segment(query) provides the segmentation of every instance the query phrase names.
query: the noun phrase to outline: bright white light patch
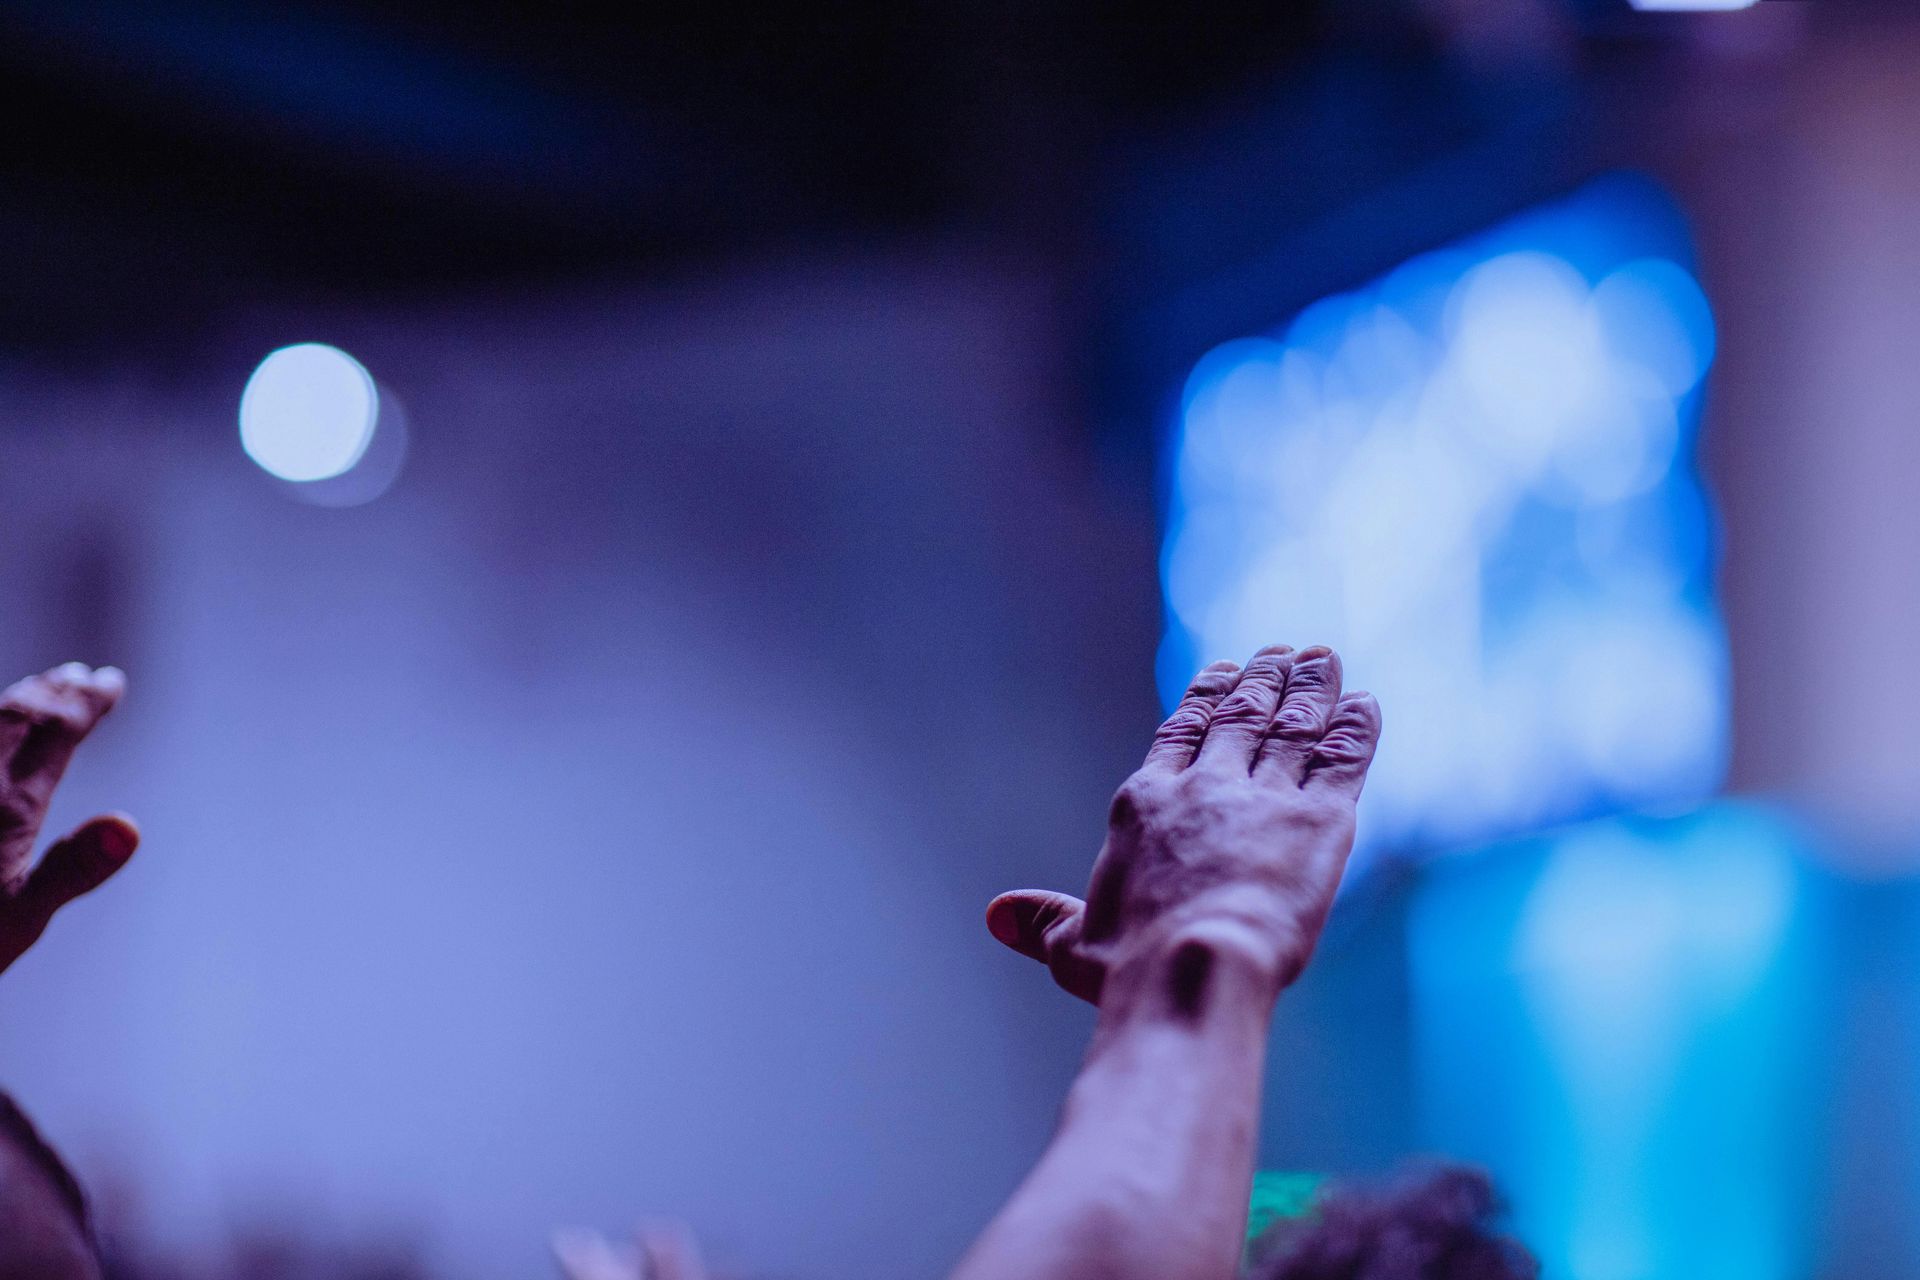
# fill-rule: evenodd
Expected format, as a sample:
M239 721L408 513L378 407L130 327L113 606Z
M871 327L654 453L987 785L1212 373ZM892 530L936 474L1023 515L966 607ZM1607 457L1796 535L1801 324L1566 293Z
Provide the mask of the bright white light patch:
M342 475L358 464L373 439L379 411L378 390L365 368L345 352L321 343L304 343L275 350L256 369L243 392L239 417L241 441L247 455L266 471L286 481L314 482Z
M1377 285L1314 303L1282 334L1227 342L1200 359L1187 383L1174 450L1163 570L1170 625L1160 670L1169 706L1201 663L1280 641L1338 646L1354 682L1378 694L1391 721L1363 801L1362 845L1434 850L1600 810L1692 799L1713 789L1725 761L1725 643L1711 597L1706 507L1690 462L1695 395L1713 356L1713 316L1696 280L1674 260L1635 252L1668 244L1655 219L1599 189L1466 246L1417 260Z

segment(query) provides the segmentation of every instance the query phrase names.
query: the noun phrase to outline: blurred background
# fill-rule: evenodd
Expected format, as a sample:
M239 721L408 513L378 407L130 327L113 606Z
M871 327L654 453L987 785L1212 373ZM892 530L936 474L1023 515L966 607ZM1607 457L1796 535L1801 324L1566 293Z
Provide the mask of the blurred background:
M1083 885L1108 797L1193 669L1271 641L1336 643L1389 720L1352 875L1318 964L1280 1007L1261 1165L1350 1177L1429 1151L1489 1164L1550 1274L1594 1279L1920 1276L1920 434L1920 163L1920 14L1896 0L1770 0L1731 12L1640 12L1616 0L688 7L0 1L1 658L15 675L73 658L127 667L133 693L77 765L55 822L118 806L142 819L148 846L111 888L67 914L0 988L0 1077L71 1157L139 1276L537 1276L551 1226L684 1217L727 1274L855 1279L942 1274L1040 1150L1091 1019L984 932L983 904L1005 887Z

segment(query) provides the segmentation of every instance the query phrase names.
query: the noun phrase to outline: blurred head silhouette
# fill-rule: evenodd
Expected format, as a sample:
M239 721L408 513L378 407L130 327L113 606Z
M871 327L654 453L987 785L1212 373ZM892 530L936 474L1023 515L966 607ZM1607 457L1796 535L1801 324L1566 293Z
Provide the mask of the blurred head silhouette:
M85 1200L77 1182L23 1114L11 1101L0 1095L0 1280L99 1280L101 1272L90 1231Z
M1257 1242L1249 1280L1537 1280L1538 1265L1524 1247L1498 1230L1499 1200L1489 1179L1479 1170L1456 1166L1440 1166L1408 1174L1383 1187L1338 1189L1323 1198L1309 1217L1273 1228Z

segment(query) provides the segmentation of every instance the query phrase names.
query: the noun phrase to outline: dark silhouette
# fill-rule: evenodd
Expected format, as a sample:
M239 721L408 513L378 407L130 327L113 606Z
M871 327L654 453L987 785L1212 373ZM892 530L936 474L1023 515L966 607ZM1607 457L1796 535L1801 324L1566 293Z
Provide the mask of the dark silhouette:
M1498 1231L1499 1200L1486 1173L1461 1166L1441 1166L1403 1176L1381 1187L1343 1187L1321 1197L1308 1217L1274 1225L1254 1245L1248 1280L1536 1280L1539 1266L1522 1244Z

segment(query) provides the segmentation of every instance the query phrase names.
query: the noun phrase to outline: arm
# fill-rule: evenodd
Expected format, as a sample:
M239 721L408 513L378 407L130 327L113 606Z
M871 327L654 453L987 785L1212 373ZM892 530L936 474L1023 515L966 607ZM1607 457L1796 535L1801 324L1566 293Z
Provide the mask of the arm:
M1237 1269L1244 1232L1256 1136L1262 1064L1271 1004L1268 977L1236 947L1197 935L1114 973L1086 1063L1069 1094L1058 1130L1041 1160L956 1273L957 1280L1022 1277L1177 1280L1230 1277Z
M1003 895L989 907L988 925L1000 940L1050 967L1060 986L1100 1006L1094 1039L1055 1136L1034 1170L960 1265L954 1280L1224 1280L1238 1270L1255 1149L1264 1053L1272 1003L1307 964L1353 844L1353 811L1378 735L1378 709L1367 694L1342 695L1339 660L1328 650L1263 649L1244 669L1222 662L1205 669L1157 735L1141 769L1119 790L1086 901L1035 890Z
M57 909L96 887L125 864L138 844L139 830L123 814L97 816L51 846L36 864L32 853L54 792L79 744L118 701L125 689L125 676L115 668L90 669L76 662L22 680L0 693L0 973L12 965L39 937Z

